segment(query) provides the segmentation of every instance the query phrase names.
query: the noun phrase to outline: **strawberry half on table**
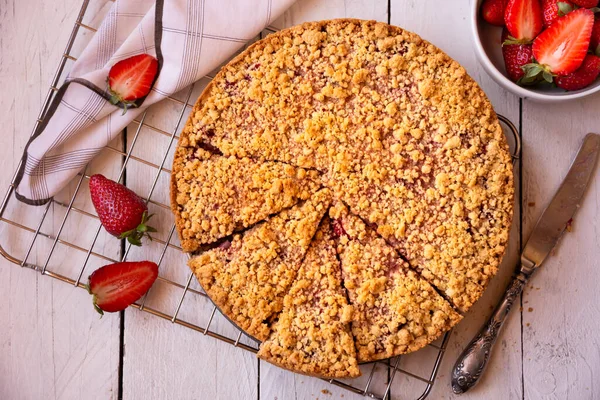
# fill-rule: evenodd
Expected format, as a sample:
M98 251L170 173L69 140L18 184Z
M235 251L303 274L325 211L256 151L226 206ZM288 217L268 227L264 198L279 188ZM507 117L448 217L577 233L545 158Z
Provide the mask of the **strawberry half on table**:
M118 62L112 66L109 72L108 79L108 90L111 97L110 102L115 105L123 104L123 113L124 115L129 107L138 107L137 100L141 99L148 95L155 80L158 69L158 60L153 56L146 54L140 54Z
M155 263L148 261L134 262L120 262L104 266L93 272L90 276L86 287L88 291L93 297L93 302L95 310L102 315L106 312L117 312L123 310L133 303L141 298L149 289L158 277L158 267Z
M108 179L102 175L97 174L90 177L89 185L92 202L98 214L100 221L108 233L121 239L126 238L132 245L141 246L141 238L146 235L151 241L150 232L156 232L155 228L145 225L152 215L148 215L148 209L146 203L134 192L123 185Z

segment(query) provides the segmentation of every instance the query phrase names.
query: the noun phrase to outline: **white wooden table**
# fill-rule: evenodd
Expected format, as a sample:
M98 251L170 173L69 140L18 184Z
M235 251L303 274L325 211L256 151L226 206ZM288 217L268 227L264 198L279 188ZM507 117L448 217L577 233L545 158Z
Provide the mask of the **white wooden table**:
M318 380L287 373L255 359L253 355L163 320L132 310L99 319L92 310L87 293L0 259L0 399L217 399L357 399L362 398ZM469 5L465 0L300 0L278 23L284 26L317 19L351 17L384 21L415 31L459 61L488 94L496 109L520 126L523 144L521 169L515 169L520 179L511 245L502 270L483 297L454 331L430 399L454 398L449 387L449 371L457 356L490 313L510 277L522 239L526 239L540 213L560 183L583 136L590 131L599 131L600 95L566 105L543 105L521 100L496 85L479 65L472 48L468 19ZM521 299L521 309L513 312L501 337L487 373L480 385L462 398L509 399L600 399L600 297L597 290L600 279L600 174L597 174L570 232L534 278ZM17 164L78 11L80 0L47 1L23 0L1 0L0 7L0 157L2 168L0 188L4 194ZM119 245L102 234L97 245L118 257ZM15 239L4 231L0 231L2 244ZM50 221L61 218L52 207ZM68 254L58 261L69 263ZM160 183L157 190L167 190Z

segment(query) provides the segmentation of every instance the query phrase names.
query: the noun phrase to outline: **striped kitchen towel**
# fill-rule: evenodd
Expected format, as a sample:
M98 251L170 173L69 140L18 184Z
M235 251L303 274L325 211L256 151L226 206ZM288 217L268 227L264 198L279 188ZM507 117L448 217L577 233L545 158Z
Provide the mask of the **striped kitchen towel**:
M37 205L46 203L59 191L97 154L129 124L149 106L182 89L211 72L267 26L292 4L295 0L116 0L94 37L75 63L68 77L53 99L45 116L25 148L24 160L17 175L17 198L25 203ZM159 68L158 76L150 93L140 101L139 108L130 108L123 116L120 108L110 103L106 80L111 66L121 60L143 52L158 58Z

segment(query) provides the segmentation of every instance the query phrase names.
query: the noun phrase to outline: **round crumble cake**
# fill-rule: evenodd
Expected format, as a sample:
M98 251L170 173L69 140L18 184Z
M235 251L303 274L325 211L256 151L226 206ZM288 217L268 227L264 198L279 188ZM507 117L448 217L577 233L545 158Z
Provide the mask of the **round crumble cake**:
M261 343L258 355L265 360L300 373L325 377L353 377L360 374L357 364L415 351L427 345L457 323L483 292L497 270L507 244L513 208L513 179L508 147L496 115L484 93L459 64L415 34L380 22L343 19L308 23L275 33L247 48L220 71L200 96L180 137L173 164L171 200L183 249L194 254L189 264L207 294L227 318Z

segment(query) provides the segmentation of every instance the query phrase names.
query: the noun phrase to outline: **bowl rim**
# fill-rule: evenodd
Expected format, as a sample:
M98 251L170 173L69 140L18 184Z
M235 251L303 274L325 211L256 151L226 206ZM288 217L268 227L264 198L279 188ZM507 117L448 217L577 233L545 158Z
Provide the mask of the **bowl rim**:
M471 3L471 32L475 46L477 57L485 70L495 81L506 89L516 94L523 99L529 99L550 102L559 102L577 99L587 96L600 91L600 85L578 91L563 93L560 94L542 93L527 89L516 84L506 77L502 72L497 69L488 56L483 47L479 33L478 25L479 21L479 8L483 0L473 0Z

